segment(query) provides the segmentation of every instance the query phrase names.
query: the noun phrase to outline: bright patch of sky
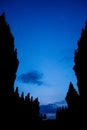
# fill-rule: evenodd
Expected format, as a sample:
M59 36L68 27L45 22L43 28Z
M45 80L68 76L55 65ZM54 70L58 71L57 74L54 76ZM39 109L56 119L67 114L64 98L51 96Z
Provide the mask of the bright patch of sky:
M87 2L84 0L70 0L72 1L64 0L59 0L61 1L53 0L22 0L9 1L9 2L5 0L0 0L0 15L4 10L6 14L6 19L10 26L12 34L13 34L14 38L14 43L18 53L19 65L17 73L17 77L15 83L15 89L17 85L19 88L19 93L21 94L22 90L26 95L30 91L30 95L34 97L38 97L41 104L46 104L57 101L62 101L60 100L66 99L65 98L69 85L70 80L74 85L74 86L77 90L76 81L76 79L75 74L73 70L74 60L74 52L77 47L77 42L80 38L81 30L85 25L85 21L87 20ZM25 74L36 71L43 74L41 80L44 83L40 85L31 83L25 83L19 80L18 78L21 74Z

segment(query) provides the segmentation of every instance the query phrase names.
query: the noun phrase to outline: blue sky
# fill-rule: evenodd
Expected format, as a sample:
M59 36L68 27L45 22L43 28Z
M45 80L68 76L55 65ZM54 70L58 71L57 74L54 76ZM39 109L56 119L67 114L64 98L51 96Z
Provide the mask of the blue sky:
M55 102L64 100L67 92L68 90L70 80L71 81L76 89L77 90L75 73L74 72L72 68L73 68L74 62L74 52L77 47L77 42L80 38L81 30L85 25L85 21L87 20L87 1L85 0L70 0L72 1L66 0L0 0L0 15L3 11L5 12L6 20L9 24L13 35L15 40L14 41L15 46L17 49L19 62L19 66L17 72L17 76L16 78L14 87L18 86L19 88L19 93L24 92L25 96L29 91L31 93L29 94L35 98L38 97L40 104L44 104L55 103Z

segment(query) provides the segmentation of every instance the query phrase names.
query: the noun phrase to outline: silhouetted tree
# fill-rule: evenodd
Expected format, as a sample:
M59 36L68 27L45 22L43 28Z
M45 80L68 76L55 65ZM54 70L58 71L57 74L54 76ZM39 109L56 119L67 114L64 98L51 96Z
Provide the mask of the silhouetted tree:
M58 129L65 129L67 125L68 121L68 117L69 119L68 114L68 109L65 105L65 108L63 105L62 107L58 107L56 111L56 119L58 127Z
M86 21L84 29L83 27L82 30L80 38L78 41L78 45L77 43L78 46L76 50L75 49L74 60L74 64L75 62L73 69L75 73L77 80L77 84L80 97L79 104L80 104L79 111L79 117L78 115L79 119L78 118L79 122L80 123L78 123L80 127L79 128L83 126L84 126L85 129L86 125L85 122L87 121L85 120L84 115L85 115L87 110L86 109L86 104L85 106L87 96L86 87L87 82L86 81L87 64L87 21ZM83 104L85 105L82 105Z
M69 110L74 111L78 111L79 107L79 96L77 92L72 83L73 82L70 82L68 91L66 96L65 99L67 103Z
M13 93L14 89L14 82L16 77L16 73L18 66L19 62L17 58L17 50L14 46L14 39L12 34L8 23L6 22L5 17L5 13L1 13L3 14L0 17L0 96L2 95L6 96L4 95L9 95Z
M1 114L0 119L2 121L2 125L4 121L5 124L8 119L8 121L12 121L11 119L13 115L14 102L13 98L14 88L14 83L16 76L16 74L19 62L17 58L17 50L14 46L14 39L12 34L8 23L6 22L5 18L5 14L4 11L0 17L0 116ZM9 123L8 124L9 126Z
M71 120L68 120L73 127L74 128L79 128L86 126L84 122L85 122L85 120L84 116L86 113L86 106L85 108L86 98L86 87L85 89L86 85L86 77L85 79L87 68L87 62L86 64L87 56L87 44L86 46L87 42L87 22L86 20L86 24L84 28L82 28L81 36L77 43L78 46L76 50L75 48L74 59L74 63L75 63L73 67L73 69L75 73L77 80L78 94L74 87L72 83L70 82L69 88L67 94L65 98L67 102L68 106L68 111L69 119ZM84 105L82 105L83 103Z
M32 95L30 99L30 93L28 93L24 99L24 95L23 91L20 97L19 95L18 88L17 86L14 92L14 83L16 76L17 69L19 64L19 60L17 58L17 49L15 49L14 44L14 39L12 34L10 28L5 19L5 13L1 13L3 14L0 17L0 128L2 123L3 125L3 122L5 127L8 123L8 125L7 129L11 129L9 128L14 125L15 122L15 126L14 126L16 129L21 126L21 128L23 128L22 126L26 127L26 128L30 126L31 128L31 122L34 121L39 121L38 119L40 114L39 111L39 102L37 97L34 101ZM2 129L4 129L3 127Z
M74 65L73 69L75 73L77 80L77 84L79 92L81 99L82 97L84 102L85 101L87 96L86 95L86 84L87 84L85 76L86 76L87 68L87 22L86 20L86 25L85 26L82 30L80 39L78 41L78 47L75 51L74 60L75 65Z

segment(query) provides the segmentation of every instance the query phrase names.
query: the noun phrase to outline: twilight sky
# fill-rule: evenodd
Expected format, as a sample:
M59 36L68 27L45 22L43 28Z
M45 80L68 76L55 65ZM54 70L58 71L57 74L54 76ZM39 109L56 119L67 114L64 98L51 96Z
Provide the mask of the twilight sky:
M85 25L85 21L87 20L87 1L85 0L0 0L0 16L3 11L5 12L6 20L10 26L12 34L13 34L14 38L14 43L18 53L19 65L17 73L17 75L15 83L15 89L17 85L19 88L19 93L24 92L25 96L29 91L31 93L29 94L35 98L38 97L40 104L47 104L65 100L64 99L68 90L70 80L71 81L76 89L77 90L75 73L74 72L72 68L73 68L74 62L74 51L77 47L77 42L80 38L81 30Z

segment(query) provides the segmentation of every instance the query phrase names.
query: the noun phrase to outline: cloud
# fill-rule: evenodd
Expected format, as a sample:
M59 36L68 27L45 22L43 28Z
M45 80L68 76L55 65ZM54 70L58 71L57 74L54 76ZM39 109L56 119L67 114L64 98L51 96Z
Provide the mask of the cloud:
M43 74L38 72L39 71L29 71L31 72L20 74L22 75L19 75L18 79L24 83L28 83L26 84L30 83L38 85L42 85L43 83L43 81L41 80L43 76Z

